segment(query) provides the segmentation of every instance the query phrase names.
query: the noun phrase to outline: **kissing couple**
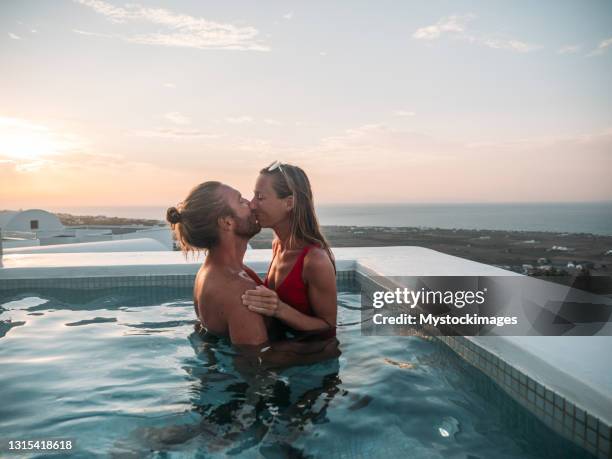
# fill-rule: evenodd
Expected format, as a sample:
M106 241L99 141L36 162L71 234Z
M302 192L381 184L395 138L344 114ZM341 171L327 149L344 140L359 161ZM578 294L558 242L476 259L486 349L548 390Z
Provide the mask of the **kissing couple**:
M204 250L206 257L196 276L194 286L194 301L195 311L203 330L214 335L229 337L233 345L263 346L270 342L292 337L316 336L326 340L335 336L337 313L337 301L335 261L329 245L321 232L315 212L310 182L305 172L299 167L277 161L260 171L255 184L254 195L250 202L231 186L215 181L207 181L195 187L180 204L167 210L167 219L181 248L186 253ZM271 228L275 235L272 245L273 258L263 282L255 272L243 263L249 239L260 232L262 228Z

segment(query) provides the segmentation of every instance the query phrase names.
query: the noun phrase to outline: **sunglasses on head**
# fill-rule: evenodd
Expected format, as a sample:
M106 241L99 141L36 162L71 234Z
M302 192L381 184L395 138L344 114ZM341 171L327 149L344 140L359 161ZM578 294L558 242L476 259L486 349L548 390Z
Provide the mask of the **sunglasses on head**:
M282 167L282 163L279 161L277 160L273 162L267 169L268 172L272 172L277 169L279 169L284 175L284 171Z
M287 184L292 191L293 193L293 181L288 175L283 168L283 166L281 162L277 160L270 165L267 169L268 172L272 172L278 169L282 174Z

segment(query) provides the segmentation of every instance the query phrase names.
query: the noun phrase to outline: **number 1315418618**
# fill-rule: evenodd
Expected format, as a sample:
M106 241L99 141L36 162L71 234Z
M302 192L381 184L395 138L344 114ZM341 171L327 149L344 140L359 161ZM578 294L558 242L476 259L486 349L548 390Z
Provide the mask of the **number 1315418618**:
M8 440L1 450L16 451L63 451L72 450L75 444L75 440L57 439L50 439L42 440Z

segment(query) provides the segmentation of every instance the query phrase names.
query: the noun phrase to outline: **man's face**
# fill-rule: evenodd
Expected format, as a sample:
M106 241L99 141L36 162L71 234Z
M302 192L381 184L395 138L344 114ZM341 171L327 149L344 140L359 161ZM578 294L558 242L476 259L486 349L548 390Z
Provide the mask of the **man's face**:
M245 198L243 198L240 192L228 186L225 195L229 207L233 210L234 214L235 227L234 232L237 236L243 237L249 239L260 232L261 228L254 214L251 210L249 204L251 203Z

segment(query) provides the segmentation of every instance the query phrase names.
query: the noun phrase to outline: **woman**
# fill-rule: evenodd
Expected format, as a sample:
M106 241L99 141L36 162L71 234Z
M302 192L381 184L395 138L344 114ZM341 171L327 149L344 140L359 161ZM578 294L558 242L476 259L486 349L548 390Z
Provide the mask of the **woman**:
M309 180L303 170L296 166L277 162L261 170L256 185L251 207L262 227L272 228L276 236L272 244L273 258L263 285L244 292L243 302L251 311L276 318L297 332L325 332L326 337L335 335L337 312L337 298L334 260L330 247L320 230L314 209L313 198Z

